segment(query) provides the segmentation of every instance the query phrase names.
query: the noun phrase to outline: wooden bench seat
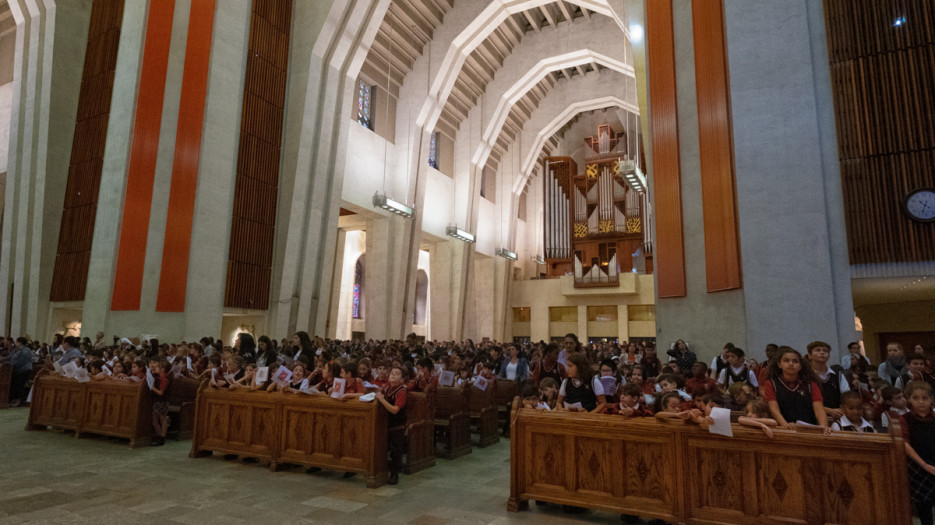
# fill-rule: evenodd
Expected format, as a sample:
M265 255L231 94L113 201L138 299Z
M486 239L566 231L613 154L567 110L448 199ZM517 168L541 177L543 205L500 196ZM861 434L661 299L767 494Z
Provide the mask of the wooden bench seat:
M171 379L166 395L170 420L169 432L175 432L178 440L186 440L192 438L194 428L195 408L197 394L202 381L196 378L188 377L180 377Z
M491 381L486 390L481 390L474 386L468 387L468 401L471 423L479 437L478 446L482 448L493 445L499 442L497 418L497 408L494 401L495 397L495 382Z
M441 456L447 459L453 459L471 453L470 420L467 391L460 387L439 387L436 394L436 407L434 423L436 447L440 442L442 446Z
M422 392L407 392L406 418L407 416L406 432L407 440L406 453L403 470L407 475L435 466L435 445L434 436L436 395L434 391L426 393Z

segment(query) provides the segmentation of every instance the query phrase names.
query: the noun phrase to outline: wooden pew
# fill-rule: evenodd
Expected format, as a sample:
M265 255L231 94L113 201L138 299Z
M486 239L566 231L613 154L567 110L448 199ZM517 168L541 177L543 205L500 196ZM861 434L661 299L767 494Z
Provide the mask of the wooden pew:
M512 404L515 396L522 395L515 380L499 379L496 383L496 388L494 400L497 410L497 416L499 421L503 426L503 436L509 436L509 417Z
M403 470L406 474L411 474L435 465L434 425L436 396L434 391L429 393L415 392L407 392L407 404L406 409L407 423L406 427L407 443L407 451Z
M73 379L50 374L42 374L34 380L33 398L26 430L38 430L52 427L75 431L76 438L83 434L98 434L128 439L132 448L150 445L152 430L152 396L144 382L107 381L80 383Z
M387 442L387 411L377 402L366 403L353 400L341 401L324 396L256 391L201 388L198 397L191 457L198 457L214 451L269 460L272 471L284 463L326 468L332 470L364 473L368 488L377 488L388 481Z
M615 416L544 412L518 408L511 429L511 494L507 507L512 512L527 507L529 499L593 508L679 523L726 524L730 523L887 524L909 525L911 520L903 443L899 436L838 433L827 437L814 432L775 430L772 440L756 429L734 425L732 438L709 434L705 429L679 421L661 422L649 418L627 419Z
M436 443L441 442L443 446L441 456L447 459L453 459L471 453L470 420L467 391L459 387L439 387L436 396L436 408L434 424Z
M5 408L9 407L10 396L11 394L12 368L10 364L0 364L0 408ZM25 404L25 399L21 401Z
M198 391L202 381L196 378L188 377L177 377L170 381L166 396L170 421L170 430L174 428L177 432L177 440L183 440L191 439L194 430L195 406ZM174 425L171 420L176 420Z
M131 449L151 445L153 428L152 403L152 395L145 381L138 382L124 381L92 381L81 385L86 388L87 395L86 410L82 424L76 433L76 438L83 434L98 434L129 439Z
M473 386L468 389L469 407L471 422L479 435L479 447L482 448L495 444L499 442L497 419L497 408L495 404L495 386L491 382L486 390L481 390Z

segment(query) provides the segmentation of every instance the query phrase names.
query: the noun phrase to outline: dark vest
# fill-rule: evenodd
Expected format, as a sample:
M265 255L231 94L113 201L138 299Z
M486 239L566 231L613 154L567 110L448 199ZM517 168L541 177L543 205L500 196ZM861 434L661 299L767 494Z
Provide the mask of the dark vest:
M729 363L723 359L721 355L717 355L715 364L716 366L716 377L720 375L721 371L729 367Z
M783 417L787 422L794 423L800 421L816 425L818 424L812 405L811 387L809 383L801 384L798 390L793 391L786 387L781 380L776 378L771 379L780 411Z
M402 407L396 414L388 413L388 427L391 428L405 426L407 420L405 412L405 407ZM391 405L395 405L397 397L400 393L406 391L405 385L400 385L396 387L388 385L384 389L384 396L387 402Z
M908 427L909 439L909 443L912 447L925 462L929 464L935 464L935 418L930 418L923 420L918 419L914 414L910 413L903 416Z
M740 383L749 382L749 371L748 366L744 365L741 370L738 374L734 374L732 369L728 367L727 378L727 387L735 383Z
M828 379L825 381L818 380L818 386L821 391L823 398L823 405L826 407L836 409L840 407L841 400L840 383L840 377L835 371L829 371Z
M565 397L564 402L572 404L580 402L583 408L590 412L596 408L597 404L597 400L591 382L592 378L578 386L575 385L573 379L569 378L566 382L565 387Z
M539 369L539 378L540 384L542 379L549 377L554 378L557 384L561 384L563 379L561 375L561 364L557 362L554 364L554 368L550 371L546 370L544 365L540 362L538 365Z

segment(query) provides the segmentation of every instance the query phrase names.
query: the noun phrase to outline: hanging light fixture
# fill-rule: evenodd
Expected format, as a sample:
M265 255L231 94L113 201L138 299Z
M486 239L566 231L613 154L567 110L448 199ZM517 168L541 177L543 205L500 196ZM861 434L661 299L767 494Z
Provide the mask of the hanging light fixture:
M496 250L496 255L504 258L510 260L517 260L517 254L505 248L500 248Z
M413 208L405 204L392 199L388 198L385 192L386 184L387 154L388 140L384 141L384 159L383 192L376 191L372 199L372 205L376 208L380 208L408 219L413 219ZM387 72L386 91L387 101L384 105L384 118L388 125L389 123L388 115L389 99L391 95L390 86L391 73L392 69L392 37L390 40L390 54L387 60Z
M456 225L449 225L446 229L446 234L449 236L467 243L474 243L476 240L475 235L471 233L461 229Z

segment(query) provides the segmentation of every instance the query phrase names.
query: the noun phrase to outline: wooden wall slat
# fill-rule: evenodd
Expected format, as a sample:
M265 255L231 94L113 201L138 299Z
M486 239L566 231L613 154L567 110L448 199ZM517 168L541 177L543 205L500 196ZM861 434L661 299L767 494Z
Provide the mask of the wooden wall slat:
M84 301L104 153L123 10L125 0L94 0L91 13L71 154L50 295L50 301Z
M251 17L241 123L241 133L238 155L225 300L225 306L255 309L268 309L278 193L279 173L283 126L292 6L292 0L254 0Z
M699 134L707 292L713 292L741 288L741 270L730 107L729 82L722 0L692 0L692 11Z
M902 0L883 2L872 0L824 0L830 66L850 262L856 264L925 261L935 259L935 223L917 223L902 212L902 201L909 192L917 188L935 186L935 65L935 2ZM896 26L897 17L905 17L905 22Z
M677 101L675 67L675 58L672 3L668 0L646 1L646 32L650 97L652 109L651 137L653 148L656 243L654 257L658 297L685 297L686 287L680 182L679 142L677 124Z

